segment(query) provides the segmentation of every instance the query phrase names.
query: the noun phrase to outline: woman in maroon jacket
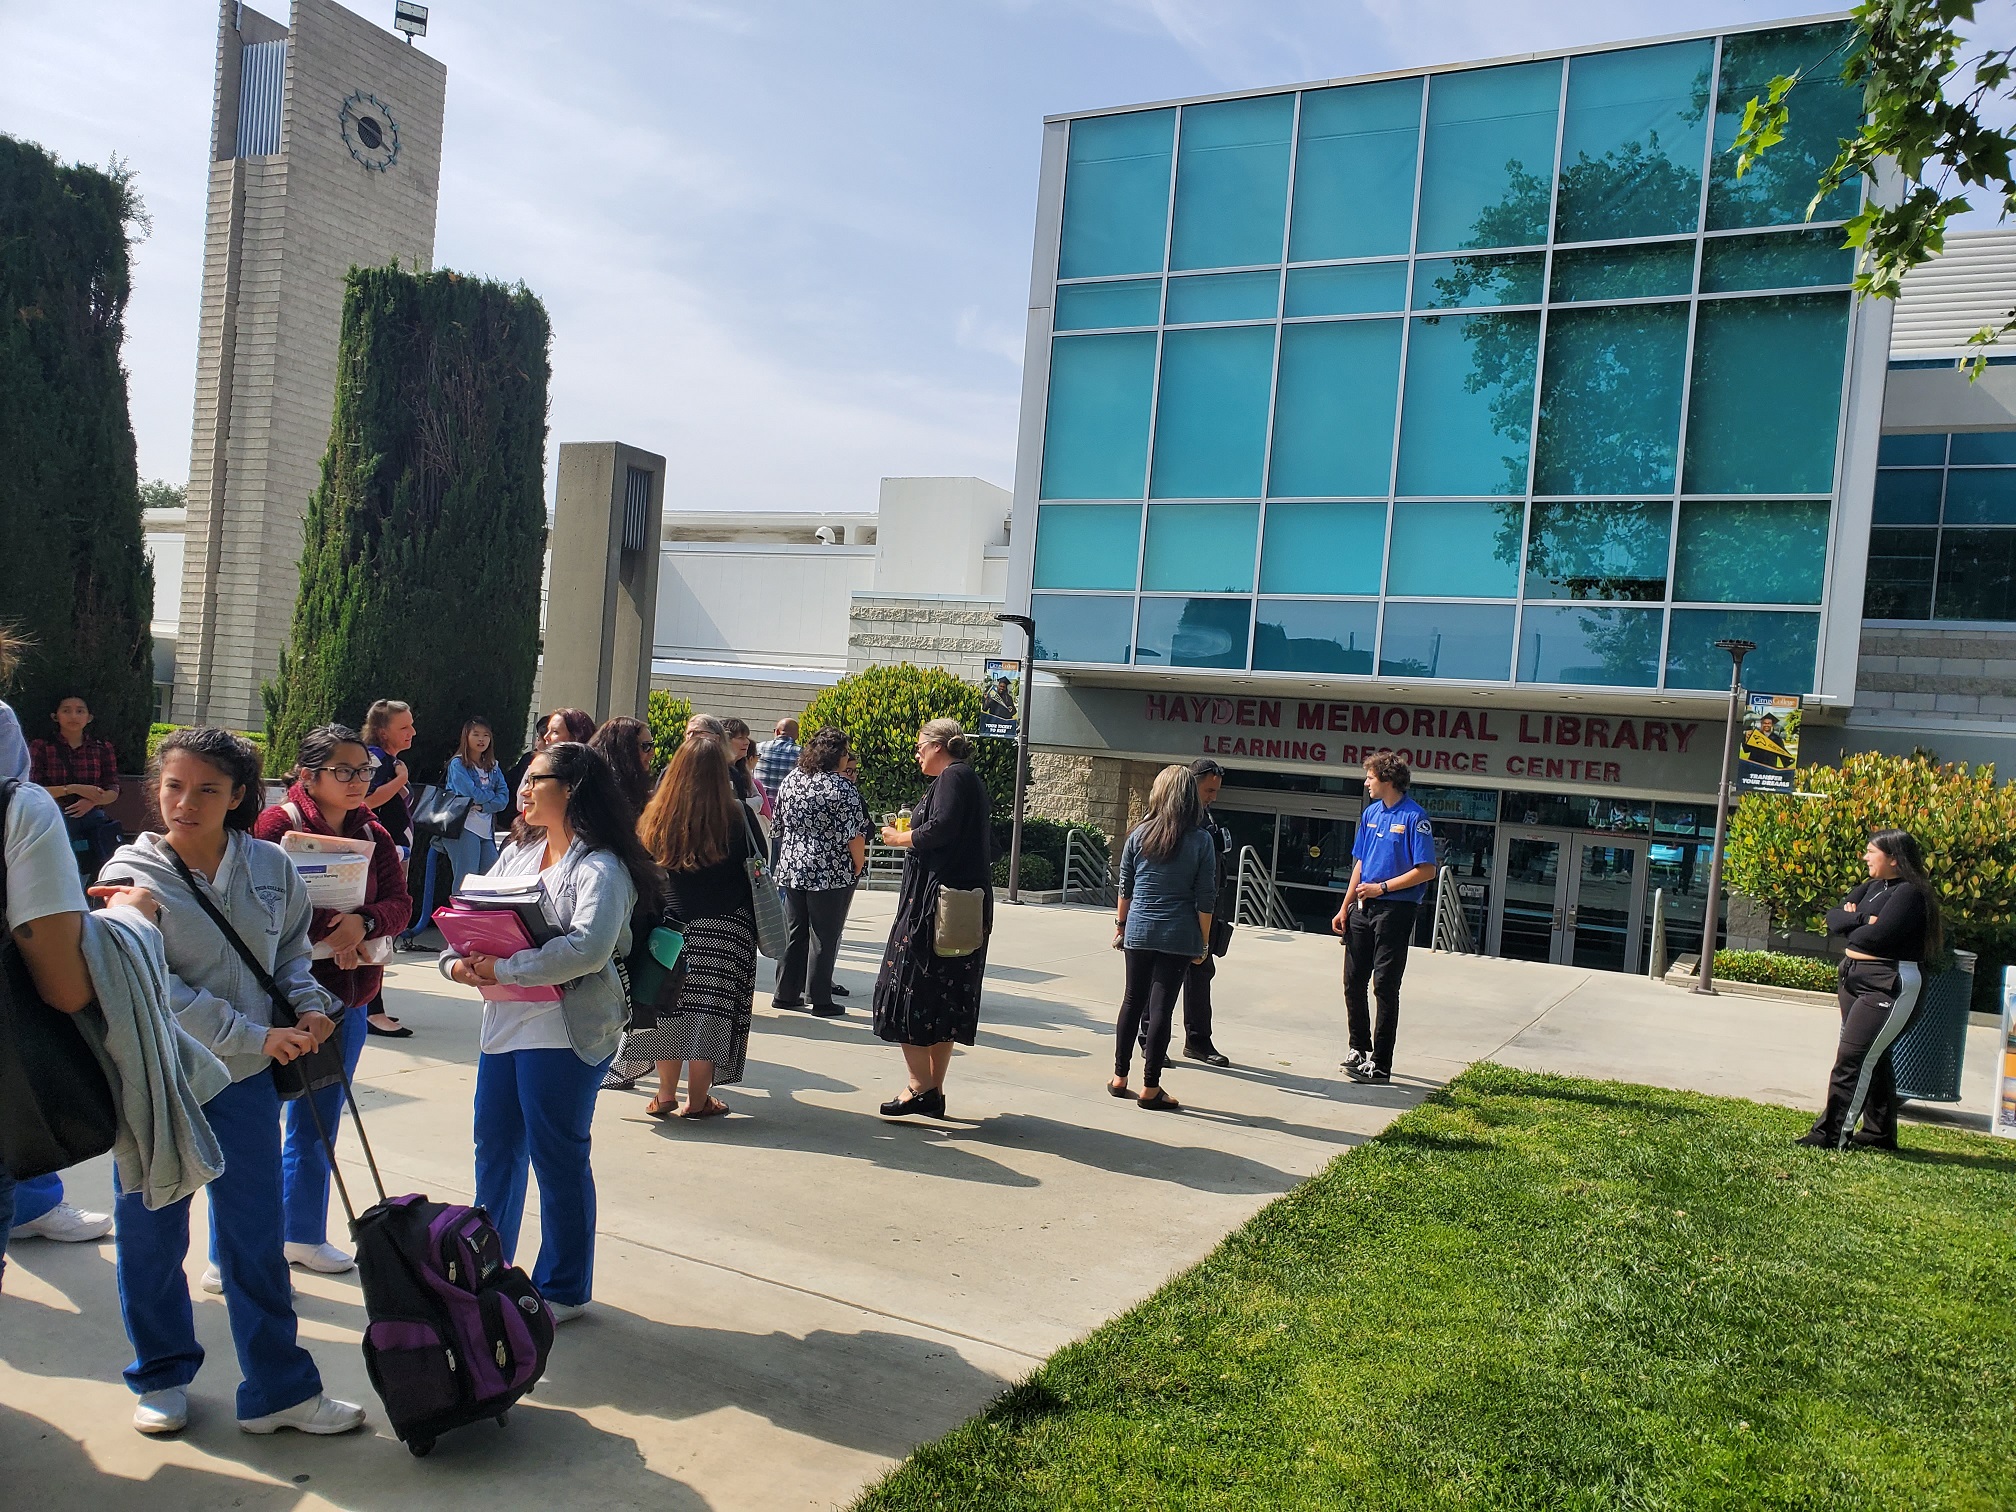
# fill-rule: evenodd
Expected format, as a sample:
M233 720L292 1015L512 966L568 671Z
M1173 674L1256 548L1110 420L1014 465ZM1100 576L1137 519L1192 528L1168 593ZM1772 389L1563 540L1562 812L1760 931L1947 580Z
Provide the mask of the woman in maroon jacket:
M351 911L315 908L308 935L316 947L312 973L345 1009L338 1028L346 1067L353 1075L366 1038L366 1006L378 996L392 941L411 919L412 907L397 844L363 804L374 762L359 732L342 725L327 725L312 730L302 738L295 775L284 804L266 809L254 826L254 837L278 843L289 830L375 842L363 906ZM283 1164L285 1195L285 1251L289 1261L319 1272L340 1273L353 1268L354 1257L327 1241L329 1167L313 1119L300 1098L288 1104ZM314 1110L334 1141L344 1100L339 1084L311 1094Z

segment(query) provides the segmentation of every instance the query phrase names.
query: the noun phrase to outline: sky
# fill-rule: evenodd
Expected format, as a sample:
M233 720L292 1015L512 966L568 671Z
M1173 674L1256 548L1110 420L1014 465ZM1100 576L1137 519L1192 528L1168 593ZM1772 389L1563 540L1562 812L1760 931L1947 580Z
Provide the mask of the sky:
M1786 1L1694 0L1679 23L1674 6L1645 0L778 0L434 0L425 47L449 68L436 266L527 284L546 303L554 330L548 474L563 440L623 440L668 456L668 509L873 510L881 476L972 475L1012 485L1042 117L1047 114L1711 28L1787 15ZM188 475L217 5L209 0L0 0L0 128L75 161L129 163L154 224L137 251L126 350L141 477L183 482ZM351 8L389 26L393 0L361 0Z

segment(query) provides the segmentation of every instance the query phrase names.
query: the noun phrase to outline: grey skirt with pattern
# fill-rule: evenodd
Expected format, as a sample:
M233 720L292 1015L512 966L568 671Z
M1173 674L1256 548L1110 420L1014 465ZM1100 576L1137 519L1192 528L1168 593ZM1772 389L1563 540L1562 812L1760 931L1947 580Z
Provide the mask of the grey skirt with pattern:
M683 954L687 967L675 1011L661 1015L652 1029L627 1033L609 1072L609 1080L629 1080L648 1071L655 1061L712 1061L714 1086L736 1084L743 1078L752 1017L757 948L754 924L746 914L699 920L686 929Z

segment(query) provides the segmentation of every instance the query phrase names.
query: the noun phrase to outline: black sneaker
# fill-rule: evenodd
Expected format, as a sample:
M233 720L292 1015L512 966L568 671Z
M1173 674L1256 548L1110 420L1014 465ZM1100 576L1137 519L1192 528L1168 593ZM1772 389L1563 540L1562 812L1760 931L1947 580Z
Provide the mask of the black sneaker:
M1873 1135L1866 1130L1857 1130L1849 1136L1849 1143L1859 1147L1879 1149L1894 1152L1898 1150L1898 1143L1894 1134L1887 1137Z
M1353 1062L1345 1063L1344 1070L1347 1077L1354 1082L1362 1084L1386 1084L1390 1082L1390 1072L1379 1070L1368 1056Z
M1217 1067L1228 1067L1232 1062L1213 1046L1193 1047L1186 1045L1182 1053L1185 1058Z
M1816 1126L1792 1141L1796 1145L1814 1148L1833 1149L1839 1148L1841 1142L1838 1136Z

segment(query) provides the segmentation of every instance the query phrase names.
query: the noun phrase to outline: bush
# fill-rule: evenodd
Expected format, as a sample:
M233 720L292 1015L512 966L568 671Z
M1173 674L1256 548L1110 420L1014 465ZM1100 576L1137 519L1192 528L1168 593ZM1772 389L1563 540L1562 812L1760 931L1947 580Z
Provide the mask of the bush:
M1719 950L1714 958L1716 979L1828 993L1836 991L1837 964L1830 959L1751 950Z
M170 723L155 723L150 726L145 746L146 760L151 763L163 740L172 733L190 726ZM261 731L241 731L236 733L253 745L270 771L265 733ZM283 763L291 759L291 752L289 757L283 757Z
M860 789L871 814L879 815L915 802L926 783L915 762L915 737L923 724L941 716L956 719L969 733L979 724L981 688L940 669L925 669L906 663L868 668L846 676L812 701L800 718L802 740L828 724L846 733L860 766ZM974 738L972 764L988 790L996 823L1012 812L1015 747L1011 740Z
M1059 886L1059 871L1043 855L1026 853L1020 858L1021 888L1030 891L1047 891ZM1004 887L1010 885L1008 858L1004 853L993 864L992 873L995 886Z
M691 701L664 690L653 690L648 695L646 721L653 735L655 763L662 765L669 762L683 741L687 724L694 712Z
M1067 835L1075 831L1081 835L1081 845L1090 840L1101 854L1110 853L1110 844L1102 831L1087 823L1062 821L1031 815L1024 820L1022 847L1023 857L1040 856L1048 863L1056 876L1063 875ZM1012 814L995 821L994 838L998 853L1005 856L1010 850L1012 834Z

